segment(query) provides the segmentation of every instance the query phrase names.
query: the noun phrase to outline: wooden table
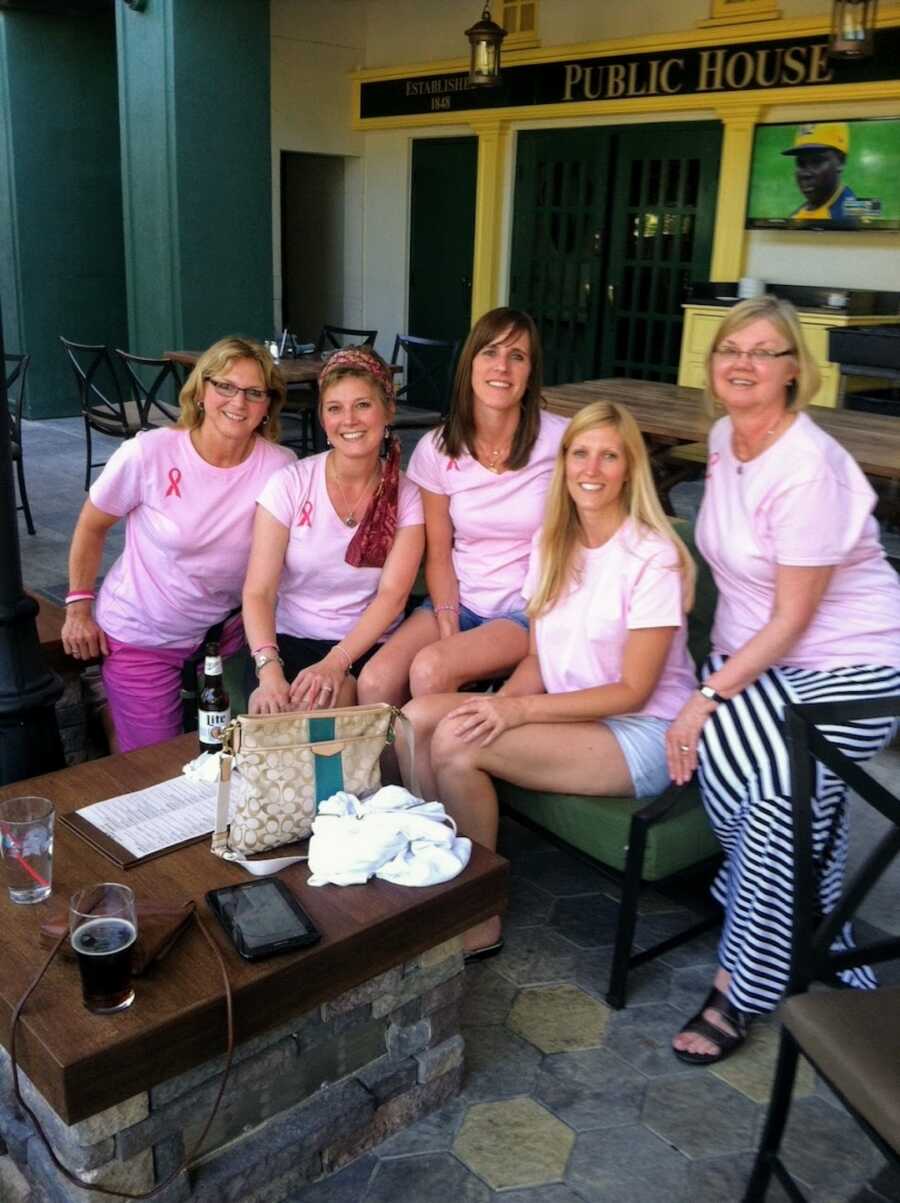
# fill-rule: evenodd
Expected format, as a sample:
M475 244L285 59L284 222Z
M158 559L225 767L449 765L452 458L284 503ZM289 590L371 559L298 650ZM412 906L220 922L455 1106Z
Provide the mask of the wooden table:
M570 417L585 405L596 400L611 400L625 404L634 416L644 434L652 444L672 445L685 442L705 441L711 422L704 408L702 390L685 388L665 383L619 378L611 378L550 387L543 390L547 408L554 412ZM900 418L842 409L812 406L805 411L853 456L867 475L885 480L900 480Z
M0 909L0 1040L8 1048L11 1011L46 954L38 945L39 926L54 905L63 904L78 887L97 881L124 880L140 896L178 901L193 897L225 956L234 996L237 1041L262 1033L415 956L505 908L509 863L475 844L468 869L451 882L419 890L376 881L357 887L308 887L306 866L296 865L281 875L324 935L321 943L307 950L253 964L240 959L203 900L209 888L251 880L244 871L212 856L206 840L124 872L58 821L52 901L32 906L14 906L3 888ZM156 971L136 980L137 999L129 1011L98 1018L82 1008L77 968L58 957L25 1010L19 1031L18 1049L21 1066L58 1114L70 1125L222 1053L225 1041L224 997L218 967L196 928L185 935ZM49 796L61 813L175 776L196 750L196 736L184 735L170 742L84 764L0 789L0 798L21 794Z

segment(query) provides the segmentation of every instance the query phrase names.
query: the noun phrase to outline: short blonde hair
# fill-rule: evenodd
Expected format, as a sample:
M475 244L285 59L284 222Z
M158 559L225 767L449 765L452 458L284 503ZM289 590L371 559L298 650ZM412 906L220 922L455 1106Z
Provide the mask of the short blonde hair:
M271 396L267 418L257 429L256 433L273 442L278 442L280 435L279 415L286 398L286 386L279 370L266 348L259 343L236 336L222 338L203 353L192 370L180 393L180 417L177 426L190 430L200 428L204 418L201 402L207 380L228 371L235 362L241 359L251 359L258 363L262 372L266 388Z
M796 310L790 302L769 294L739 302L728 313L721 323L708 349L706 359L706 396L711 412L718 400L713 387L713 357L716 349L728 338L755 321L764 319L771 323L792 349L798 370L794 381L788 387L786 402L788 408L801 409L808 405L820 386L820 373L806 343Z
M645 443L637 423L627 408L615 402L602 400L591 403L577 412L563 432L547 497L544 521L540 538L541 575L528 607L529 616L534 618L553 608L570 582L576 569L576 555L580 545L581 526L577 510L566 482L566 457L575 440L585 433L605 425L611 426L621 437L626 463L626 478L622 488L621 501L622 509L636 527L650 530L669 540L676 548L682 580L684 610L689 611L693 603L695 564L691 555L672 527L662 508L655 488Z

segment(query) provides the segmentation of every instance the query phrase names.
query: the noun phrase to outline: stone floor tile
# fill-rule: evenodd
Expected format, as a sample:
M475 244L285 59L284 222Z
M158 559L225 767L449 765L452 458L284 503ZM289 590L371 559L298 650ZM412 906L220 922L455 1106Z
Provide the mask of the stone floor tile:
M602 1048L572 1053L562 1053L544 1057L534 1092L537 1098L576 1131L638 1123L648 1082L645 1076L634 1070L613 1054Z
M523 876L557 897L601 892L609 880L604 874L577 858L560 850L550 848L550 850L530 852L516 857L512 867L513 876Z
M550 893L524 878L512 877L510 883L508 907L503 916L504 929L508 930L515 927L528 927L543 924L548 920L554 905L554 897Z
M755 1153L745 1152L691 1161L688 1174L688 1195L692 1203L737 1203L742 1197L750 1177L755 1157ZM790 1203L790 1198L776 1179L772 1179L766 1195L766 1203Z
M700 916L686 908L664 914L642 916L638 918L635 934L635 944L643 949L677 934L698 920ZM716 961L719 936L718 931L714 930L696 937L661 955L660 960L672 969L677 969Z
M791 1107L782 1146L782 1158L790 1172L817 1189L834 1189L841 1184L864 1184L882 1169L883 1159L870 1141L846 1112L840 1112L819 1097L796 1099Z
M478 1025L504 1023L518 991L518 987L497 972L494 966L499 962L491 963L474 963L467 967L465 974L465 983L461 1001L461 1019L463 1024Z
M670 1075L682 1072L697 1073L696 1069L685 1065L674 1057L671 1042L682 1021L676 1011L666 1004L649 1004L629 1007L613 1014L607 1030L604 1046L647 1076Z
M415 1154L449 1151L467 1109L466 1105L461 1099L455 1099L445 1107L424 1117L411 1126L385 1141L377 1149L378 1156L382 1158Z
M378 1164L376 1156L367 1154L337 1173L292 1193L284 1203L357 1203L365 1197L365 1192Z
M552 847L541 833L518 821L509 815L503 815L500 820L497 845L500 854L509 858L520 858L522 854L531 851L550 851Z
M869 1183L869 1188L877 1196L893 1203L900 1201L900 1166L896 1165L885 1164L881 1171L872 1178Z
M759 1110L748 1098L710 1075L700 1071L695 1078L680 1074L670 1078L658 1078L648 1085L641 1120L653 1131L691 1158L697 1158L753 1149Z
M519 1098L504 1102L480 1104L470 1108L453 1145L455 1154L495 1190L529 1186L562 1180L575 1139L573 1131L531 1098Z
M754 1023L750 1027L746 1043L734 1054L725 1060L710 1067L710 1072L757 1103L767 1104L770 1097L780 1039L778 1026ZM794 1085L794 1098L806 1097L813 1094L815 1089L815 1073L807 1060L801 1057Z
M509 980L521 986L542 984L570 980L574 975L579 952L574 945L546 927L515 929L507 933L505 949L501 957L495 963L497 971Z
M657 959L628 971L626 1003L630 1005L667 1001L670 991L672 971ZM588 950L578 958L576 973L577 984L603 1000L608 992L613 953L612 946Z
M610 1009L572 984L520 990L507 1019L507 1026L545 1053L556 1053L597 1047L601 1044L610 1016Z
M462 1096L467 1103L495 1100L532 1092L542 1055L531 1045L501 1026L463 1028L466 1045L465 1054L465 1071Z
M347 1203L491 1203L492 1191L450 1153L436 1153L413 1158L395 1158L380 1162L366 1193Z
M674 968L671 972L671 984L667 1000L682 1016L680 1027L697 1011L710 989L718 966L714 958L706 962L682 968Z
M578 1135L565 1180L586 1203L684 1203L688 1169L688 1159L660 1139L645 1126L639 1124L603 1131L592 1131Z
M549 922L551 927L583 949L613 944L620 913L620 905L602 893L598 892L559 899L554 906Z
M567 1185L556 1183L528 1189L497 1192L492 1195L492 1203L584 1203L582 1197L575 1194Z
M639 891L638 906L638 915L647 915L678 911L683 908L683 903L679 902L668 897L662 892L651 887L644 887ZM622 894L622 888L616 883L611 881L604 885L602 892L608 897L615 901L620 901Z

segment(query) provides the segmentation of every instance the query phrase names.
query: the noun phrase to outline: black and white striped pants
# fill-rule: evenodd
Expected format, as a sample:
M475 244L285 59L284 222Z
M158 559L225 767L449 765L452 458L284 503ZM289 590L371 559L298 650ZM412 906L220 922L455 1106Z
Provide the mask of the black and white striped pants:
M786 702L834 702L900 695L900 669L865 666L815 671L788 667L771 669L733 699L720 705L704 726L699 749L699 781L708 816L727 856L713 886L713 894L726 910L719 952L720 965L733 975L729 998L742 1011L759 1013L774 1010L786 990L790 970L793 848L788 754L784 740L782 718ZM846 786L824 766L817 763L813 802L813 844L817 861L826 852L818 871L821 912L832 910L840 895L847 855ZM896 722L885 718L822 726L820 731L854 761L866 761L891 740ZM842 975L849 984L871 989L876 983L870 969L860 968ZM704 678L721 668L727 658L713 653L704 666Z

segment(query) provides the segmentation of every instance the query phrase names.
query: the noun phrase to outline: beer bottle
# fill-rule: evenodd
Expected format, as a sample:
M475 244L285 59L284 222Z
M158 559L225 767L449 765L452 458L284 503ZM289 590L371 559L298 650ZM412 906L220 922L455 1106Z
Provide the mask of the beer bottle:
M206 644L203 679L198 705L198 732L201 751L213 753L220 751L222 747L221 733L230 721L231 717L229 696L224 686L222 661L217 642L211 641Z

